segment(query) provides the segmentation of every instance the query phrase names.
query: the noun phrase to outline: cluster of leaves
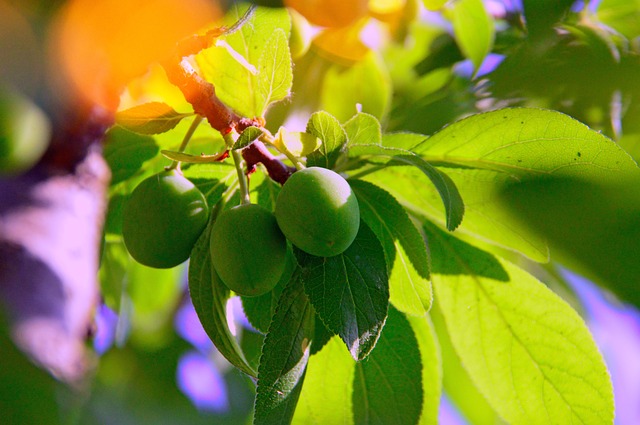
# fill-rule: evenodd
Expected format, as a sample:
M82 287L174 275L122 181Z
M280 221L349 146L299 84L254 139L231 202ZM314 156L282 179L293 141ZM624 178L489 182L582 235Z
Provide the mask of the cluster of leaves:
M362 222L353 245L339 256L321 259L294 249L286 273L273 291L258 297L243 297L242 304L251 324L264 335L259 359L249 355L229 329L225 305L232 293L213 275L209 247L210 223L193 250L189 267L190 296L205 330L223 357L257 381L254 423L436 423L442 387L471 418L478 414L478 405L487 404L487 416L513 423L612 423L613 395L606 367L580 315L530 272L553 258L590 271L622 296L640 305L631 276L637 276L638 268L627 267L640 239L632 223L639 201L627 188L640 181L640 171L631 157L610 139L562 113L534 108L500 109L464 118L429 136L416 132L382 132L390 99L374 53L363 53L355 64L318 65L325 60L311 51L298 62L294 75L288 44L291 26L286 10L259 8L247 24L195 57L203 76L214 84L221 100L243 117L266 116L269 125L285 123L300 109L328 109L311 115L299 139L322 141L319 147L299 160L344 174L358 198ZM184 174L198 186L212 206L222 199L233 205L237 182L236 169L219 155L225 148L222 138L199 127L189 152L176 152L170 135L185 131L183 119L190 116L158 101L121 112L117 122L135 133L115 127L105 150L114 172L102 271L103 293L108 303L122 312L122 293L135 294L121 285L128 262L118 235L120 207L137 181L162 167L160 149L169 159L184 161ZM480 0L463 0L449 10L456 43L443 44L443 57L469 58L477 69L493 48L496 35L493 21ZM273 211L279 188L264 169L251 177L251 200ZM373 80L378 81L361 103L366 112L353 113L351 104L337 95L345 85L355 85L347 97ZM400 104L391 113L386 128L400 128L419 113ZM319 101L301 87L315 82L297 76L321 69L323 94ZM269 131L252 127L239 134L233 149L242 150ZM443 64L430 55L415 68L430 79ZM532 30L554 24L537 19L533 2L525 2ZM224 22L229 25L242 17L242 8L234 6ZM602 237L623 226L629 231L612 240ZM271 106L294 92L293 101ZM443 2L425 2L426 6L441 7ZM217 153L198 156L196 149ZM615 255L595 258L610 249ZM459 57L446 52L454 46ZM489 78L498 80L500 68ZM439 116L426 125L438 125Z

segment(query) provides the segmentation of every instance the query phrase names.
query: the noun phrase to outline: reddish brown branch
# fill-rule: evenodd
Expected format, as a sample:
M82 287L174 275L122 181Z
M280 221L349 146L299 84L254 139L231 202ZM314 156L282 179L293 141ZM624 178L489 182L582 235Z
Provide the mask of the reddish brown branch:
M254 171L257 164L262 163L265 167L270 177L275 181L283 185L296 168L289 167L275 157L266 147L261 141L256 141L242 150L242 155L247 165L248 174Z
M206 118L212 127L225 135L235 128L235 124L240 121L240 117L235 114L225 105L220 100L217 96L213 85L201 78L189 64L186 60L176 58L163 62L164 68L170 82L180 89L186 99L193 107L196 113Z

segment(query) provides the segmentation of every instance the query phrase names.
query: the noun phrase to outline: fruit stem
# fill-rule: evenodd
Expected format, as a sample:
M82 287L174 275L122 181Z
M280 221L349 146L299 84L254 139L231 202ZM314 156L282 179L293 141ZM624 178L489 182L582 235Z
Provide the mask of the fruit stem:
M287 157L292 163L298 171L306 168L304 164L302 164L300 160L284 146L280 146L275 140L274 136L267 132L263 132L263 134L258 139L263 142L272 146Z
M251 204L249 192L248 178L244 172L243 163L243 158L240 150L234 150L233 147L239 135L235 130L223 135L223 136L227 149L231 151L231 155L237 172L241 199L240 201L241 205L247 204Z
M196 116L184 137L178 150L178 152L183 153L197 128L204 118L200 115L196 115ZM171 165L167 169L167 171L176 170L180 171L180 161L173 161Z

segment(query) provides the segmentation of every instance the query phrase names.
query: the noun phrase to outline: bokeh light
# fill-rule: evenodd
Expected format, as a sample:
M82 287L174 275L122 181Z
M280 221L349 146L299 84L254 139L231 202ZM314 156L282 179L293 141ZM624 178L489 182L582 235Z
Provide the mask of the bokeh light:
M167 58L176 42L196 32L220 15L215 1L199 0L71 0L61 10L51 33L51 46L53 66L61 78L55 82L65 87L69 86L73 92L90 102L112 110L117 108L119 95L125 85L132 79L145 73L150 64Z
M226 385L223 377L215 367L212 361L201 353L197 351L190 351L180 358L177 370L177 383L181 391L187 395L199 410L220 413L227 411L229 408L229 403Z

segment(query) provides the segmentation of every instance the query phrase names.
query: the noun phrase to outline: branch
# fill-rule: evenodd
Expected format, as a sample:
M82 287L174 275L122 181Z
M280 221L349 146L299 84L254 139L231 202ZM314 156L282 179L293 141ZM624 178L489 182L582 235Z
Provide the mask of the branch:
M247 165L248 174L254 171L257 164L262 163L265 167L270 177L275 181L283 185L289 177L296 169L293 167L289 167L275 157L266 147L261 141L256 140L253 143L242 150L242 155Z

